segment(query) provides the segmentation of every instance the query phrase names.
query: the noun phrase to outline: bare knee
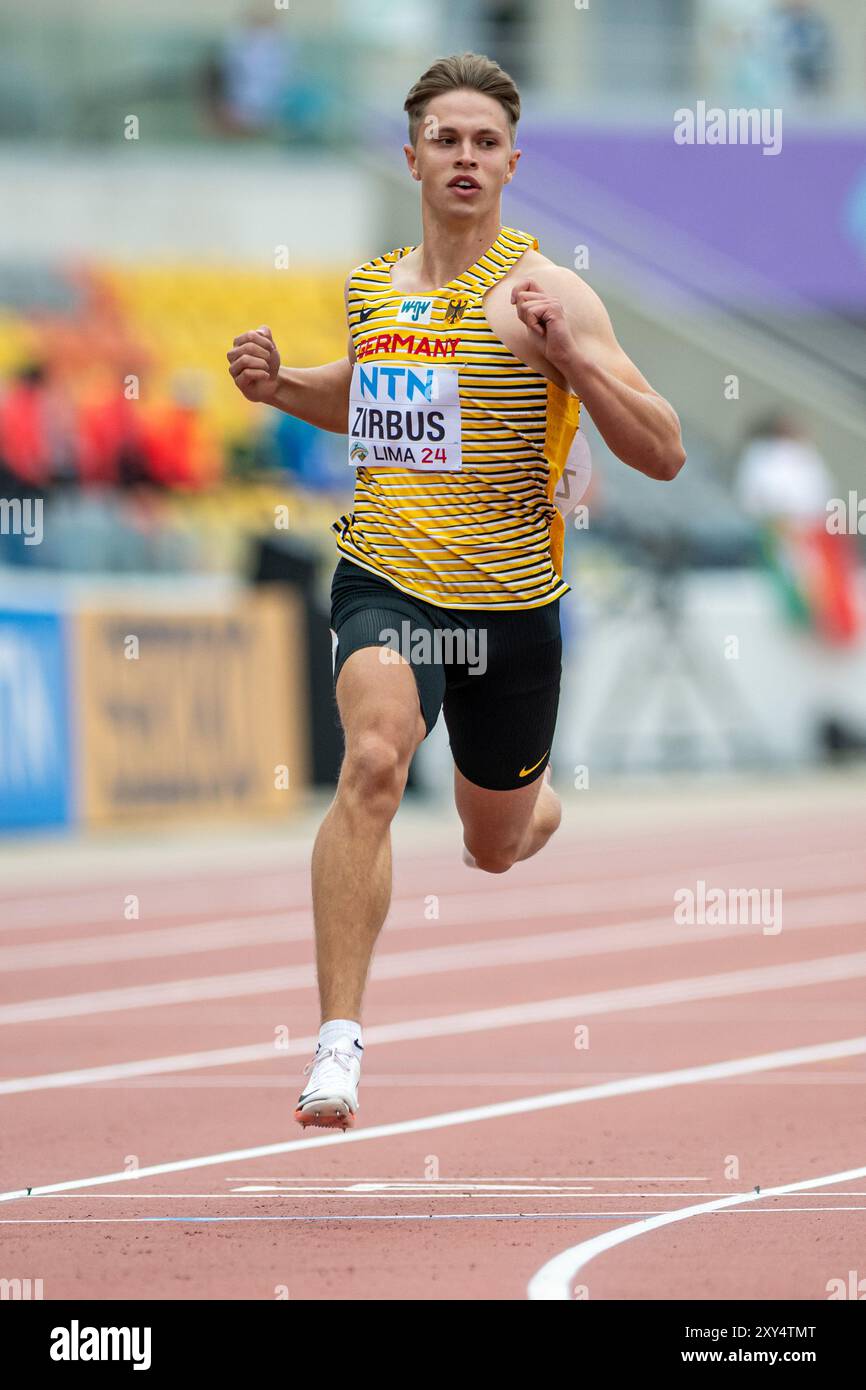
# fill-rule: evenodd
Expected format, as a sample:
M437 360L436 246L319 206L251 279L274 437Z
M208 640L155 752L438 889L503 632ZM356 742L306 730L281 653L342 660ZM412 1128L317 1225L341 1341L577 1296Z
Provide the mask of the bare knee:
M400 741L384 732L368 731L355 737L347 747L340 778L340 790L368 815L377 818L392 819L398 809L405 787L413 748L401 746Z
M561 802L548 786L544 786L533 810L533 818L523 832L516 835L504 836L494 841L489 838L489 831L469 832L464 835L465 844L477 867L489 873L499 874L507 872L513 864L538 852L547 842L559 827L562 817Z
M562 819L562 804L559 798L548 786L542 790L547 794L540 797L536 809L536 824L539 831L547 838L553 835L560 826Z
M474 846L467 842L467 847L474 859L476 867L491 874L501 874L507 872L517 860L519 845Z

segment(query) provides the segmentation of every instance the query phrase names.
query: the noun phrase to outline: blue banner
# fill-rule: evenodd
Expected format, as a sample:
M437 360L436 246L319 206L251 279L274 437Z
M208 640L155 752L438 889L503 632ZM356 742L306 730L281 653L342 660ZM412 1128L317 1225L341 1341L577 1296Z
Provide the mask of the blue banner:
M68 673L65 622L56 614L0 610L0 830L66 825L71 814L71 788Z

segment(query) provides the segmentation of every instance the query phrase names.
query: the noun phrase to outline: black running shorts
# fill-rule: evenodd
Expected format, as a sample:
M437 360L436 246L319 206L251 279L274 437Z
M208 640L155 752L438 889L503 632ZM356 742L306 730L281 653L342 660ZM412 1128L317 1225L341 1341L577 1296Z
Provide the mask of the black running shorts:
M510 790L525 786L541 776L548 763L558 708L562 652L558 599L537 608L500 612L494 610L442 608L405 593L341 556L335 571L331 591L331 627L338 637L333 670L335 686L344 663L353 652L368 646L392 647L411 664L428 735L443 711L455 765L472 784L492 790Z

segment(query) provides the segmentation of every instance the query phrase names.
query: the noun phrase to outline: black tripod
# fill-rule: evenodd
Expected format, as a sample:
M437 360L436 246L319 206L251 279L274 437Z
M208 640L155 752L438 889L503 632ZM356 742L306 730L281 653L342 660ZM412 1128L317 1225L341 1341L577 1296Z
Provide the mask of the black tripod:
M686 537L668 531L662 537L631 530L626 538L642 579L637 590L624 582L622 592L630 601L624 607L615 595L602 620L613 624L617 617L643 617L635 644L603 687L598 712L587 729L590 745L605 749L604 763L615 772L625 770L635 735L647 713L661 704L664 712L656 737L657 753L649 767L670 770L694 770L709 763L700 748L709 729L727 752L732 765L766 766L775 760L728 670L723 650L714 658L691 634L684 610L683 583L690 553Z

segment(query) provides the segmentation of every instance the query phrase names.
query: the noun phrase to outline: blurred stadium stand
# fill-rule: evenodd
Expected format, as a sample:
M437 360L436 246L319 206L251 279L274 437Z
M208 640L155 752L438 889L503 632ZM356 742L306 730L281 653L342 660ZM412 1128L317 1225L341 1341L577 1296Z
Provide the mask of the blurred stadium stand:
M724 739L704 655L692 695L707 708L675 748L662 732L646 736L633 764L792 762L813 756L822 719L866 729L863 635L835 649L818 621L787 629L769 583L764 531L738 507L734 483L741 454L757 420L785 411L800 415L842 495L863 487L866 412L866 9L859 1L613 0L584 9L565 0L402 0L293 0L284 8L235 0L151 1L146 8L109 0L42 0L37 12L0 0L0 173L12 214L0 225L0 498L44 497L45 539L39 547L0 533L0 603L48 574L200 575L272 578L287 547L319 561L293 584L309 606L311 628L297 661L324 660L323 621L334 551L328 523L345 507L351 484L341 442L246 403L228 381L224 353L239 330L269 322L286 362L312 365L344 354L343 276L364 257L418 238L417 191L404 175L402 101L410 82L436 55L469 47L489 52L513 70L524 91L520 170L504 201L505 220L534 232L549 255L580 270L605 299L622 344L680 413L690 463L673 488L661 488L620 465L586 421L594 461L590 530L571 538L566 561L574 592L566 622L570 650L561 756L616 767L622 756L594 737L581 711L603 696L603 680L586 692L586 661L602 628L621 618L625 644L658 619L661 649L673 642L669 605L676 599L678 632L723 624L713 641L749 625L803 697L774 732L772 664L740 668L738 700L756 680L760 706L744 748ZM673 111L698 102L784 108L784 153L675 146ZM322 722L323 685L310 682L312 768L325 784L333 779L335 751ZM624 722L641 696L639 669L618 657ZM434 740L420 754L428 786L436 785ZM290 537L275 535L275 512L286 511ZM649 608L632 612L626 600L636 587ZM809 664L823 673L813 690L804 672Z

